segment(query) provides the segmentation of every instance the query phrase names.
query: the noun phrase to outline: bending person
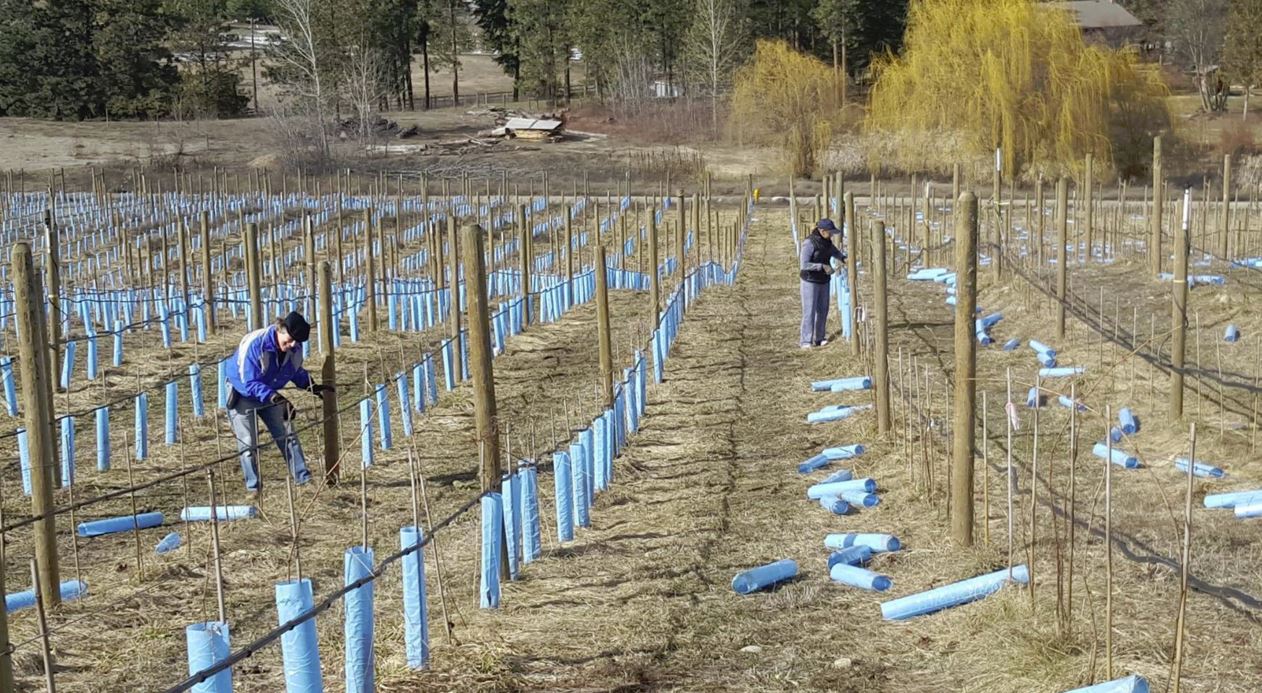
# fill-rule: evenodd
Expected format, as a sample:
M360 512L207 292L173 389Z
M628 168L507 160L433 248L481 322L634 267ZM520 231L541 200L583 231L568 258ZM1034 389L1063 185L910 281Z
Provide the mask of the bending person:
M845 263L846 255L831 242L831 236L840 232L830 219L825 218L820 220L808 236L802 241L800 249L800 268L802 311L800 334L800 345L803 350L827 344L826 327L829 305L829 281L834 271L830 263L833 258Z
M251 493L257 493L260 487L258 460L259 441L258 420L262 420L283 456L296 484L302 485L310 481L310 477L299 441L291 423L297 410L279 391L291 383L318 396L334 389L331 385L315 384L302 365L303 353L302 344L309 339L310 326L300 313L292 312L273 325L249 332L241 341L235 354L234 363L228 370L229 390L227 404L229 420L237 442L246 488Z

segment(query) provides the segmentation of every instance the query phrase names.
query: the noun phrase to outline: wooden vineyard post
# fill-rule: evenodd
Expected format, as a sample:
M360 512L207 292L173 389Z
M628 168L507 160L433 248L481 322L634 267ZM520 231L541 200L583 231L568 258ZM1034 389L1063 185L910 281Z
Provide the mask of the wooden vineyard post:
M1172 292L1172 348L1171 387L1169 407L1171 417L1177 420L1183 417L1184 381L1183 369L1185 362L1188 288L1187 281L1189 248L1191 193L1189 188L1184 195L1182 214L1182 223L1177 227Z
M448 241L448 249L451 277L449 295L450 336L452 340L453 357L452 362L455 369L462 372L464 360L463 347L461 336L462 328L462 319L460 281L460 264L462 259L459 238L454 217L449 216L447 221ZM462 378L456 377L452 382L459 382ZM466 281L466 291L470 290L469 285Z
M675 254L679 272L678 279L678 284L682 290L686 281L687 269L686 256L685 252L687 231L686 226L685 199L682 189L678 197L680 206L679 215L679 227L676 239L676 247ZM683 294L685 303L687 303L686 290Z
M258 253L258 227L256 223L249 223L246 227L244 239L245 243L245 254L250 306L250 329L255 330L264 327L261 292L261 271Z
M365 233L365 300L367 311L368 332L376 332L379 328L379 323L377 311L377 298L376 263L374 245L375 239L379 235L380 227L374 227L372 210L366 209L364 213Z
M480 479L482 492L496 491L500 488L501 464L494 383L493 379L491 338L484 258L484 232L479 224L466 224L462 230L463 259L467 296L467 319L469 334L469 357L475 400L476 437L479 442L481 459Z
M656 328L660 315L661 304L660 299L660 279L658 245L658 231L655 217L656 209L650 208L648 216L649 230L649 269L650 277L653 327Z
M955 309L955 376L952 477L949 507L952 541L959 548L973 545L974 503L973 495L976 379L976 356L975 317L977 278L977 198L972 192L963 192L957 202L958 212L955 216L955 267L957 283L957 303Z
M1162 221L1164 197L1164 184L1162 166L1162 137L1159 135L1154 138L1152 167L1153 175L1151 227L1148 252L1150 264L1150 270L1153 278L1157 278L1161 273L1162 259Z
M844 214L843 227L845 231L847 273L849 296L849 307L851 327L850 341L851 353L855 355L859 355L860 347L859 334L857 321L858 311L858 303L857 288L858 284L857 267L858 241L858 224L855 214L854 202L852 193L844 193Z
M888 322L885 249L886 244L884 223L878 219L871 222L873 263L872 261L875 324L874 386L876 391L878 432L883 435L889 432L891 425L890 396L890 381L888 371Z
M20 341L20 370L22 403L30 457L32 516L42 518L34 522L35 558L38 564L42 591L50 605L60 604L60 585L56 536L56 517L48 514L54 510L53 498L54 482L53 470L56 465L55 444L52 438L52 399L48 383L51 373L46 345L48 340L40 282L35 273L30 245L19 241L12 250L12 269L18 332L24 337Z
M47 300L51 310L47 318L46 330L49 338L42 344L47 344L49 360L49 374L54 376L61 372L61 361L60 346L62 339L61 331L60 300L61 291L60 270L60 246L52 187L48 187L48 205L45 216L45 240L47 253L45 271L47 279ZM58 392L62 391L59 378L53 377L51 387ZM164 254L163 262L166 267L166 258Z
M994 211L992 222L993 226L991 236L993 243L989 253L996 281L1003 281L1003 253L1002 249L1003 239L1002 230L1003 226L1002 197L1002 148L995 148L995 159L992 196Z
M1085 168L1083 194L1085 237L1085 258L1084 263L1092 263L1094 256L1094 236L1093 181L1093 154L1087 153L1085 161Z
M215 333L217 329L216 314L214 306L214 281L211 266L211 256L209 226L209 211L202 211L200 215L200 224L201 262L203 274L202 278L203 288L203 299L205 307L207 326L210 333ZM225 265L224 272L228 271Z
M574 205L565 205L565 307L568 308L574 304Z
M339 423L336 387L336 366L334 344L334 332L338 327L333 315L332 290L332 271L328 260L319 263L319 308L318 335L321 358L321 380L323 384L334 386L333 390L326 390L322 398L323 433L324 437L324 470L326 482L332 485L337 483L339 474L340 446Z
M1068 179L1062 176L1057 183L1057 262L1057 273L1056 296L1058 300L1057 313L1057 338L1063 340L1065 336L1066 322L1066 309L1065 305L1067 285L1067 247L1068 237Z
M1231 203L1230 199L1231 179L1231 154L1224 154L1223 169L1223 205L1221 217L1221 236L1219 240L1219 257L1224 260L1229 260L1228 238L1230 231Z
M596 261L595 274L599 352L601 379L602 404L606 407L612 407L614 403L613 390L613 363L611 337L610 312L608 299L607 276L605 265L606 250L603 244L596 246Z
M15 689L12 662L12 648L9 637L7 610L0 610L0 693L14 693ZM2 566L0 566L0 593L6 593L5 574Z
M177 227L177 240L180 259L180 272L182 305L186 321L191 317L191 311L189 307L190 287L190 273L189 268L190 260L187 223L182 219Z
M519 241L519 249L521 292L523 316L523 328L531 324L531 301L530 297L531 275L531 263L533 259L533 235L530 224L524 214L526 207L522 207Z

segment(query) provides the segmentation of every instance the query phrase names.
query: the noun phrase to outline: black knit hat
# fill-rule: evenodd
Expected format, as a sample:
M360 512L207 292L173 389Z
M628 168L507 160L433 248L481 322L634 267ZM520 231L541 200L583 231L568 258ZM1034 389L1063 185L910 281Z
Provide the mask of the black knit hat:
M304 343L309 339L310 333L310 326L303 316L299 313L295 311L287 315L283 320L283 324L288 334L297 342Z

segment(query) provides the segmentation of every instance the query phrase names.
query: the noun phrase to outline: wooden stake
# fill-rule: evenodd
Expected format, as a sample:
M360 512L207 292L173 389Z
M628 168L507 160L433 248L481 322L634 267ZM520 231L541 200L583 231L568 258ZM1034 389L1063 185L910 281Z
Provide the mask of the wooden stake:
M1185 651L1186 612L1190 569L1190 554L1192 527L1192 508L1194 485L1195 454L1197 437L1195 421L1190 426L1190 449L1188 461L1187 480L1185 499L1184 531L1181 566L1181 584L1179 606L1177 618L1175 651L1173 664L1174 670L1171 679L1174 693L1179 693L1181 685L1181 674Z
M53 468L57 465L52 433L52 404L48 384L50 377L46 330L48 322L45 317L41 283L34 271L30 244L20 241L12 249L12 265L17 328L22 337L19 351L22 404L30 456L32 516L44 518L34 522L35 556L41 569L43 592L53 607L60 603L60 585L53 496L54 485Z
M847 259L847 276L848 282L851 332L850 339L851 353L855 355L859 354L860 346L858 331L858 279L857 266L859 225L856 217L853 197L853 193L845 193L844 200L844 209L845 213L844 226L847 231L845 235ZM888 429L888 417L885 422ZM881 241L884 238L882 229Z
M606 250L604 244L597 244L596 249L596 260L595 273L597 312L597 329L601 375L601 390L604 407L609 408L614 406L613 370L614 371L611 340L610 312L608 299L607 274L605 265L606 259Z
M246 227L244 236L246 267L250 305L250 328L256 330L264 326L261 290L261 268L259 259L258 230L257 223L250 222Z
M1171 387L1169 405L1170 416L1174 419L1181 419L1183 415L1184 385L1184 375L1183 371L1185 362L1188 288L1187 283L1189 244L1189 228L1191 193L1190 189L1185 191L1182 216L1184 222L1177 228L1174 271L1172 290L1172 318Z
M957 301L955 313L955 356L954 393L953 459L950 482L951 488L949 503L953 544L961 548L973 545L974 505L974 463L976 378L975 325L977 252L976 248L978 224L976 195L964 191L958 200L959 212L956 216L955 247L955 266L957 282Z
M1057 255L1057 291L1056 295L1058 300L1057 313L1057 338L1063 340L1065 336L1066 318L1067 262L1068 222L1068 179L1062 176L1057 183L1057 240L1058 244Z
M885 224L879 220L872 220L871 225L873 261L873 286L875 321L875 336L874 375L878 429L878 433L885 436L891 429L890 382L888 370L889 348L885 245ZM846 197L849 213L853 213L851 193L846 193ZM849 227L857 233L857 220Z
M480 477L482 492L498 491L500 487L501 468L495 390L491 358L492 352L484 257L484 231L479 224L466 224L462 231L463 257L467 291L467 318L469 334L469 358L474 390L476 432L481 450L482 463Z

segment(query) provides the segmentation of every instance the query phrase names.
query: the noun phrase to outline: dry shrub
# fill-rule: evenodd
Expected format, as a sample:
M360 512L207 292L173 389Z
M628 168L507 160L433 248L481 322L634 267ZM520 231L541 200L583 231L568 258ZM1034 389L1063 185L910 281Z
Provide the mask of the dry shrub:
M1123 173L1142 165L1151 149L1151 137L1171 126L1164 98L1168 93L1156 69L1140 64L1134 53L1087 45L1069 12L1024 0L921 0L911 6L904 53L878 60L867 123L870 130L894 133L957 132L960 149L926 145L914 137L894 152L898 164L910 168L939 168L951 161L984 154L1002 146L1005 171L1039 168L1054 172L1075 172L1088 152L1107 168Z
M738 139L780 145L784 150L791 173L796 176L810 176L823 166L822 156L827 150L840 117L836 73L819 60L793 50L786 42L759 40L753 60L738 71L735 77L729 126Z
M1233 119L1224 125L1220 132L1217 152L1219 160L1224 156L1231 156L1233 160L1239 160L1243 157L1259 153L1259 149L1254 135L1253 128L1244 122Z

